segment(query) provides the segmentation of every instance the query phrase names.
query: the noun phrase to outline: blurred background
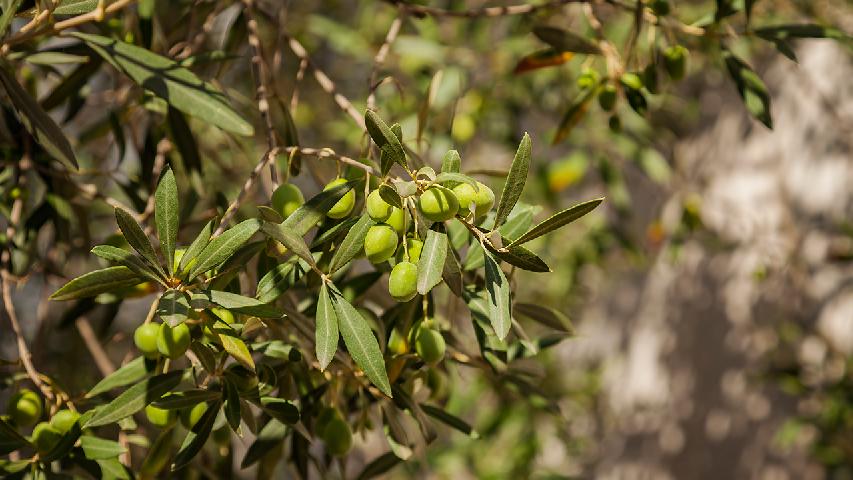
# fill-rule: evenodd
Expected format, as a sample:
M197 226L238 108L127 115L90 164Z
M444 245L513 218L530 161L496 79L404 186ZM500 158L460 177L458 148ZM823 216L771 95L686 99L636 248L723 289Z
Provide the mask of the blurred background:
M606 196L604 206L574 225L529 245L557 272L546 277L516 272L517 298L558 307L574 324L575 337L513 366L539 379L525 388L498 387L463 366L450 367L455 388L447 409L472 423L479 439L444 428L437 442L388 474L388 478L823 479L853 479L853 77L852 46L824 38L794 41L795 62L755 38L734 37L729 46L751 64L771 93L772 131L749 116L714 46L704 39L659 31L641 35L640 42L653 42L656 34L692 50L686 79L678 83L662 81L643 118L621 99L615 110L622 129L614 132L612 116L593 103L560 143L551 143L562 119L580 91L577 82L586 67L605 73L602 65L581 54L560 65L514 74L519 60L544 46L530 31L534 25L548 24L585 34L592 29L585 5L570 4L525 15L466 18L407 15L382 64L374 70L376 55L399 11L384 2L259 2L262 38L272 65L275 93L291 107L301 146L332 148L354 158L365 146L360 130L287 46L290 35L302 43L314 64L360 112L365 108L373 77L376 107L384 119L401 123L405 141L429 164L437 167L448 148L460 151L465 169L498 190L522 133L533 136L533 172L523 201L545 205L535 218L593 197ZM61 320L61 306L39 307L57 283L35 279L17 293L18 310L32 341L36 364L59 370L73 365L49 365L45 355L61 344L65 354L88 355L75 333L51 334ZM224 152L226 141L213 135L198 140L207 173L199 191L232 199L251 170L265 145L243 146L245 157ZM755 2L752 18L764 25L810 21L853 32L853 6L845 0ZM235 102L252 109L248 51L228 63L199 67L209 77L217 76ZM611 2L596 2L591 9L614 46L626 44L633 16ZM124 303L109 331L116 343L108 353L121 360L128 330L143 316L151 299ZM82 163L113 162L120 175L136 176L133 157L121 168L116 141L87 144ZM239 7L223 6L212 23L207 45L212 51L226 46ZM293 181L314 192L334 174L334 162L304 159L313 165ZM673 1L673 15L686 25L700 21L715 9L712 1ZM90 95L82 108L83 132L95 129L110 98ZM364 463L386 448L381 435L359 439L353 463ZM108 209L89 228L84 244L98 243L113 228ZM430 2L431 6L457 11L502 3L471 1ZM163 21L163 32L180 31L180 23L204 20L203 16ZM0 342L4 358L15 358L13 337L3 334ZM74 378L83 389L99 376L94 370Z

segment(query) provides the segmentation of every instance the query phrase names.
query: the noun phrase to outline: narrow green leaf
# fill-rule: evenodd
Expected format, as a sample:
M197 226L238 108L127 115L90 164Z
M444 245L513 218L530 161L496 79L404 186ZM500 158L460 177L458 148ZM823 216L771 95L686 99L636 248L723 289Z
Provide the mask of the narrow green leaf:
M241 418L241 410L240 397L237 389L233 382L227 379L223 383L223 401L224 399L223 409L227 421L229 425L234 432L238 432L240 428Z
M522 244L562 227L584 216L596 208L605 198L598 198L592 200L586 201L559 212L544 220L510 243L509 247Z
M365 113L365 123L367 130L374 142L380 149L380 164L383 177L387 174L394 162L408 168L404 150L399 139L383 120L373 111L367 110Z
M212 290L208 290L204 292L193 294L192 299L194 302L203 299L237 313L241 313L256 316L263 318L280 318L284 316L284 312L277 307L268 303L264 303L257 299L225 291Z
M170 326L174 327L186 321L190 313L190 308L189 301L185 293L177 290L168 290L161 295L156 312L161 319Z
M291 229L299 235L304 235L320 221L324 218L326 214L347 192L353 188L352 181L324 191L313 197L291 214L281 225Z
M457 184L466 183L472 186L476 192L479 190L479 186L476 180L467 175L454 172L442 172L437 175L434 182L440 184L448 188L454 188Z
M491 254L485 253L485 268L486 286L488 293L487 297L489 310L489 319L498 338L502 340L505 339L510 329L512 322L510 306L510 285L498 263Z
M441 408L423 403L420 405L422 410L428 415L457 430L473 438L479 438L477 432L466 422L458 417L451 414Z
M34 53L25 57L24 60L31 64L40 65L77 64L83 64L88 62L91 57L80 55L76 55L55 51L45 51Z
M173 410L191 407L203 402L208 402L220 399L222 396L222 392L216 390L200 389L192 389L179 392L172 392L150 403L160 409Z
M4 10L3 8L2 16L0 16L0 36L4 35L6 31L10 25L16 14L23 0L8 0L3 2Z
M586 90L578 96L570 106L562 118L558 126L553 139L552 144L557 144L566 139L574 128L584 116L588 110L597 88L591 88Z
M125 266L114 266L103 269L92 271L70 281L51 295L51 300L69 300L96 296L103 293L140 284L145 279Z
M198 259L188 275L191 279L223 263L254 235L260 228L260 222L256 219L248 219L236 225L210 241L198 255Z
M298 422L300 418L299 410L290 402L284 399L273 397L261 397L260 402L261 407L268 415L281 422L287 424L294 424Z
M253 371L255 370L255 364L250 352L246 344L239 336L236 331L223 321L217 320L211 329L214 334L218 336L222 344L223 349L229 353L238 363Z
M379 186L379 194L382 199L387 203L398 208L403 208L402 198L395 188L394 184L383 184Z
M144 357L140 356L129 362L106 377L99 382L86 394L85 398L90 398L118 387L124 386L135 383L146 376L149 372Z
M422 295L426 295L430 290L441 282L446 256L448 253L448 239L446 234L429 230L426 236L418 264L418 268L417 291Z
M487 245L487 249L496 257L512 265L527 271L543 273L551 271L550 267L540 258L534 253L522 246L518 245L508 247L506 251L495 249L492 245ZM507 239L503 239L504 243L508 243Z
M155 219L160 246L167 263L169 273L172 274L174 270L174 256L179 224L179 213L178 192L175 177L171 168L167 168L161 177L155 193Z
M283 245L289 250L310 264L316 266L315 261L303 237L297 233L292 229L281 224L276 224L268 222L264 222L261 228L264 233L270 237Z
M733 54L729 49L723 49L723 56L729 73L737 88L746 108L752 116L760 121L769 128L772 129L771 102L770 94L761 78L744 62Z
M198 341L193 341L190 346L190 350L194 353L199 360L203 368L209 372L215 371L217 363L215 352L208 346Z
M213 404L209 404L207 409L195 425L190 430L184 440L171 466L171 470L174 471L188 464L199 452L207 441L211 432L220 408L219 401Z
M718 22L724 18L736 14L738 9L735 4L737 2L734 0L716 0L716 9L714 17L714 21Z
M549 26L538 26L533 29L534 35L542 41L546 43L557 51L587 54L602 54L601 50L596 44L584 37L572 32Z
M391 388L388 378L383 357L377 340L367 322L355 308L340 294L333 292L332 300L337 316L340 332L351 356L358 366L363 370L370 381L375 385L385 394L390 397L392 396Z
M512 306L514 314L523 316L529 318L550 328L573 335L574 329L569 319L562 313L552 308L543 305L526 303L517 303Z
M262 458L274 448L281 446L288 432L288 427L283 423L275 419L272 419L264 425L253 443L248 449L241 463L241 468L247 468Z
M445 258L442 273L442 277L448 287L456 296L462 297L463 279L459 263L453 250L449 248Z
M0 65L0 82L3 86L20 121L32 136L45 150L49 155L62 163L71 170L75 170L79 168L73 151L67 139L57 125L41 107L18 83L14 76L9 70L9 66L4 60Z
M336 239L343 233L347 232L361 219L358 217L350 217L336 224L325 230L313 239L309 249L316 250L322 245Z
M108 459L101 459L95 460L101 470L101 480L131 480L132 478L126 467L116 458L112 458Z
M69 34L84 41L88 46L139 85L165 100L176 109L230 132L245 136L251 136L254 132L254 128L229 106L227 99L215 86L198 78L195 74L170 59L158 55L138 46L97 35L76 32Z
M149 378L129 388L107 405L98 408L96 412L82 427L91 428L112 423L129 416L141 410L153 401L159 398L179 384L183 375L184 370L176 370Z
M526 181L530 165L532 144L529 134L525 133L520 143L511 166L506 182L503 189L498 207L494 225L495 229L501 226L507 218L521 195Z
M321 286L319 293L316 316L315 346L316 350L316 354L321 370L325 370L334 357L337 349L339 337L338 322L335 310L326 283Z
M62 0L57 6L53 13L57 15L76 15L88 13L94 10L98 4L98 0Z
M0 455L5 455L25 446L31 445L29 441L24 437L12 426L4 419L0 417Z
M441 173L460 173L461 169L461 157L457 150L449 150L445 155L442 162L441 169Z
M100 438L90 435L85 435L80 438L80 445L83 450L85 457L90 460L97 460L115 458L127 452L127 449L116 441Z
M65 432L62 435L58 442L47 452L39 455L41 461L48 464L66 456L72 449L82 433L81 423L91 418L92 413L86 412Z
M365 466L356 478L359 480L369 480L387 472L402 462L403 460L398 457L394 452L386 452L386 453L378 457Z
M795 38L829 38L843 40L848 40L852 37L837 29L821 25L813 24L787 24L783 25L767 26L753 29L753 33L762 38L768 40L785 40Z
M115 208L115 215L118 226L129 244L161 275L165 273L162 269L148 237L142 228L131 215L131 214L120 208Z
M375 223L368 215L362 215L357 222L348 232L344 239L338 247L333 256L329 266L329 274L332 274L349 263L354 258L364 250L364 241L368 231Z
M262 303L271 303L281 296L295 281L295 275L292 274L297 263L296 256L291 259L277 265L263 276L258 284L255 298Z
M164 284L162 277L140 257L127 250L109 245L100 245L92 248L91 253L101 258L114 262L119 263L128 268L138 275L156 283Z
M178 269L179 272L184 272L188 270L193 266L198 256L207 245L214 230L214 221L212 220L205 225L184 253L179 264Z
M162 431L151 446L140 468L140 473L147 478L156 478L166 465L174 448L172 444L174 433L177 429L167 429Z

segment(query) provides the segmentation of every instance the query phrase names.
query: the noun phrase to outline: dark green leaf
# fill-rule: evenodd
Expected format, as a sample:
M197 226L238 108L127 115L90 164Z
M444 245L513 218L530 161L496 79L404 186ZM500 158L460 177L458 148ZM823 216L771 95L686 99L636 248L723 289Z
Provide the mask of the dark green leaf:
M129 213L120 208L115 208L115 215L117 223L124 236L127 241L159 274L163 275L164 272L161 267L148 237L140 226Z
M289 250L310 264L316 266L315 261L303 237L292 229L282 224L277 224L268 222L264 222L262 226L263 232L270 237L283 245Z
M524 247L519 245L508 247L506 251L496 249L492 246L487 244L488 250L499 259L524 270L542 273L551 271L549 266L535 254ZM508 243L507 239L503 239L504 243Z
M398 208L403 208L403 204L402 199L400 195L393 184L383 184L379 186L379 194L382 199L387 203Z
M555 214L536 225L511 243L509 247L522 244L562 227L580 218L595 209L605 198L598 198L578 204Z
M380 163L383 176L387 175L392 165L396 163L408 168L404 150L399 139L383 120L373 111L367 110L365 113L365 124L368 132L376 145L380 148Z
M237 433L240 428L241 418L241 410L240 397L237 389L233 382L227 379L223 383L223 397L224 401L223 408L228 423L232 430Z
M368 480L374 478L387 472L403 461L393 452L386 452L386 453L378 457L365 466L358 476L356 480Z
M351 227L346 236L337 248L331 261L329 267L329 274L332 274L349 263L354 258L364 250L364 241L368 231L375 223L369 215L362 215L356 224Z
M392 395L383 357L377 340L367 322L351 304L338 293L331 297L336 312L340 331L351 357L364 372L370 381L389 397Z
M213 219L204 226L197 236L186 250L181 258L178 270L181 272L188 270L192 267L191 263L196 260L198 255L208 244L213 231Z
M83 450L85 457L90 460L95 460L115 458L127 452L127 449L115 441L96 437L91 435L85 435L80 438L80 445Z
M149 372L148 368L146 365L145 358L140 356L129 362L100 381L86 394L86 398L90 398L118 387L124 386L135 383L146 376Z
M171 466L171 470L174 471L188 464L199 452L207 441L211 432L220 408L219 401L213 404L209 404L207 409L201 417L188 433L183 442Z
M524 316L540 323L550 328L573 335L574 329L569 319L559 311L543 305L526 303L517 303L513 305L513 314Z
M771 40L777 39L784 40L796 38L821 38L844 39L850 39L850 36L834 28L815 24L789 24L785 25L768 26L754 29L752 33L764 39Z
M489 314L490 321L498 338L502 340L506 338L512 323L510 304L510 285L498 263L491 254L485 253L485 273Z
M449 249L446 255L442 273L442 277L449 289L456 295L462 297L463 280L461 271L457 257L452 249Z
M222 397L222 393L216 390L198 389L194 389L178 392L172 392L150 403L160 409L173 410L192 407L200 403L216 400Z
M277 265L263 276L259 282L257 287L256 298L263 303L270 303L274 301L278 298L294 283L295 277L292 273L296 264L295 256L293 259Z
M557 51L590 54L600 54L601 52L598 46L586 38L572 32L549 26L538 26L533 29L533 33L542 41L546 43Z
M125 266L115 266L90 272L70 281L51 295L51 300L69 300L96 296L103 293L140 284L144 279Z
M724 18L733 15L737 13L736 0L716 0L716 9L714 17L715 22L718 22Z
M477 432L465 421L447 412L443 409L438 407L422 403L420 406L425 413L430 416L455 429L473 438L477 438L478 436Z
M317 307L316 320L315 345L317 358L320 365L320 370L325 370L334 357L337 349L339 337L338 322L336 313L327 286L324 282L320 289Z
M131 480L132 477L127 468L116 458L109 459L103 459L95 460L101 470L101 480Z
M5 419L0 418L0 455L5 455L22 447L31 445L29 441L19 433L14 427L7 423Z
M445 263L445 259L448 253L448 240L447 235L430 229L427 233L418 264L418 269L417 290L422 296L427 293L441 281Z
M526 181L530 165L532 144L529 134L525 133L520 143L512 164L504 186L502 192L495 219L494 227L495 229L501 226L507 218L521 195Z
M86 428L91 428L112 423L129 416L141 410L153 401L159 398L179 384L183 375L183 370L177 370L149 378L129 388L110 403L97 409L95 414L82 426Z
M193 278L223 263L254 235L260 229L261 223L256 219L248 219L236 225L210 241L198 255L198 259L195 265L190 269L189 278Z
M177 240L179 221L178 191L174 174L171 168L167 168L161 177L155 193L155 219L160 246L167 263L169 274L173 273L175 247Z
M234 312L266 318L280 318L285 314L277 307L268 303L264 303L257 299L224 291L213 290L209 290L204 292L193 295L192 300L194 302L204 300L214 303Z
M247 451L241 463L241 468L247 468L259 460L274 448L280 447L288 432L288 427L283 423L275 419L272 419L264 425L257 437Z
M353 184L349 182L324 191L313 197L291 214L281 225L291 229L299 235L304 235L320 221L324 218L327 212L348 192L353 188Z
M359 217L350 217L336 224L325 230L319 235L314 238L310 246L311 249L315 250L322 245L337 238L340 234L348 232L360 219Z
M156 313L162 320L170 326L174 327L186 321L190 313L189 301L185 293L177 290L168 290L162 294L159 300Z
M262 409L269 415L280 422L287 424L294 424L299 421L300 417L299 410L290 402L281 398L271 397L262 397L260 400Z
M164 284L160 275L142 259L131 252L124 249L108 245L100 245L93 248L91 251L94 255L112 262L120 263L131 270L139 276L156 283Z
M730 50L724 49L723 55L728 71L738 90L749 113L772 130L771 103L770 94L761 78L744 62L733 54Z
M96 35L75 32L70 34L80 39L115 67L130 77L133 81L166 101L175 108L206 122L238 135L251 136L254 132L254 128L230 107L225 96L213 85L200 79L189 70L180 66L172 60L158 55L143 48L116 40Z

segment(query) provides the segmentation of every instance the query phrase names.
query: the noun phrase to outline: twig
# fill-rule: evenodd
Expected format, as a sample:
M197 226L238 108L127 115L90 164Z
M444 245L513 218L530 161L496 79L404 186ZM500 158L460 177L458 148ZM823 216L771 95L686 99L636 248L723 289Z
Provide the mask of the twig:
M390 50L391 46L396 39L401 29L405 15L405 10L401 9L399 14L394 20L389 28L383 43L377 52L374 58L368 85L369 87L369 95L367 99L367 109L371 110L375 110L376 90L378 89L377 78L379 69L384 62Z
M337 154L331 149L327 147L318 149L309 147L302 147L291 146L281 150L288 153L294 152L319 158L328 158L336 160L337 162L352 166L364 170L367 174L376 175L375 171L372 167L352 158Z
M252 187L264 168L272 162L279 152L278 147L267 151L255 167L244 183L237 197L228 207L225 212L219 225L213 235L214 237L223 233L227 225L245 198L248 192Z
M97 8L93 11L64 20L44 27L44 28L18 32L10 37L3 43L3 51L7 51L9 46L21 43L43 34L58 33L64 30L80 26L87 23L95 21L102 21L106 15L113 14L134 3L136 0L119 0L102 9Z
M541 9L553 8L572 3L585 3L592 0L554 0L536 5L527 4L508 6L478 8L466 10L455 11L407 3L400 0L384 0L411 14L421 16L446 17L466 18L493 17L529 14Z
M115 371L115 367L104 350L99 341L87 318L82 315L75 320L75 324L80 335L93 358L97 367L103 376L106 377Z
M268 151L273 151L278 148L278 144L270 112L268 99L269 89L267 82L268 68L265 62L258 32L258 24L254 12L254 0L244 0L249 44L252 46L254 53L251 60L256 86L256 92L258 108L266 126ZM274 164L270 163L270 173L273 184L277 186L278 182L276 171Z

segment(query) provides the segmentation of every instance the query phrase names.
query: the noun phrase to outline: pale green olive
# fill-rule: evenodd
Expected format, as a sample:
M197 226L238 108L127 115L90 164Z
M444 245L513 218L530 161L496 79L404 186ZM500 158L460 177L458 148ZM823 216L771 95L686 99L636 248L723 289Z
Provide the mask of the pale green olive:
M344 194L332 208L328 210L326 214L329 218L340 219L349 215L353 210L355 203L355 189L351 189L345 194ZM326 185L323 190L326 191L348 182L345 178L337 178Z
M397 248L398 240L398 236L395 230L391 226L384 224L371 226L365 237L364 248L365 254L370 262L377 264L384 262L393 256Z
M429 220L435 222L440 222L448 220L454 217L459 209L459 204L457 199L451 190L435 184L420 195L418 201L418 207L424 217Z

